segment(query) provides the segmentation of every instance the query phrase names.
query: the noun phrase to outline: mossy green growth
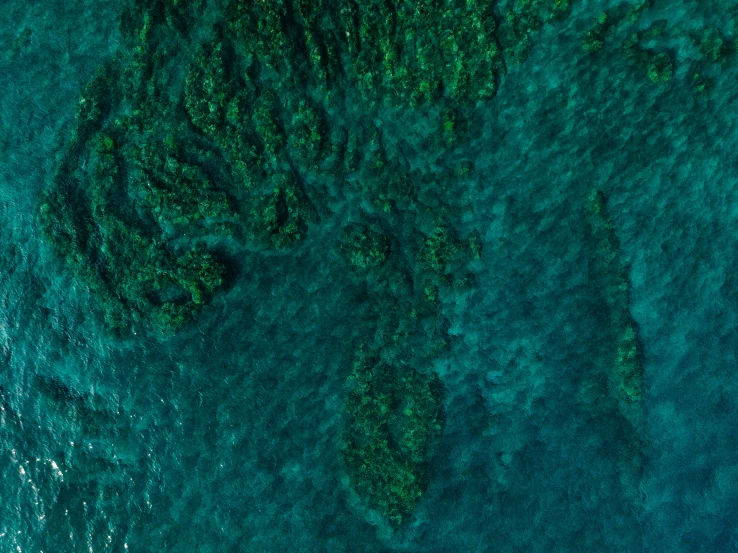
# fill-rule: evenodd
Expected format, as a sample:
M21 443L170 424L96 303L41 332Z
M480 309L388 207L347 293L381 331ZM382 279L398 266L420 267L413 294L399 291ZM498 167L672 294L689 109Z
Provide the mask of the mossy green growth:
M588 31L585 37L584 48L585 52L593 53L599 51L604 46L605 38L613 22L606 11L600 14L595 25Z
M691 82L692 90L698 95L704 95L708 93L712 88L714 83L713 79L709 78L698 72L694 72L692 76Z
M217 189L199 166L186 161L185 150L171 134L163 140L144 144L136 150L135 158L142 175L134 181L157 222L161 224L185 225L194 221L212 219L221 219L233 217L233 210L225 193Z
M465 253L462 242L458 239L449 224L443 223L439 223L435 228L432 233L425 237L422 249L421 258L423 261L433 272L441 274L448 272L452 263L460 259Z
M290 46L288 8L291 9L290 2L279 0L232 0L227 9L227 19L230 30L234 32L239 41L238 46L247 53L254 56L270 70L276 73L291 68L291 63L294 58Z
M571 0L520 0L492 3L479 0L469 0L451 5L428 0L394 3L379 1L338 0L334 2L270 0L230 0L225 11L226 27L235 38L236 49L251 57L264 69L278 91L290 89L298 82L305 86L316 87L329 98L333 98L337 83L346 79L358 90L367 104L389 103L414 107L432 102L443 96L450 98L458 106L490 99L496 94L499 80L505 69L503 51L518 62L524 59L542 25L565 16L571 11ZM496 20L498 11L507 15L499 29Z
M614 345L613 368L609 375L610 391L618 401L623 414L637 427L641 422L642 410L640 404L643 387L643 369L640 356L636 325L630 312L630 286L627 270L620 261L621 252L608 212L605 196L601 191L592 189L588 193L585 209L594 251L592 262L593 277L598 284L608 312L612 340Z
M498 33L499 40L504 52L513 63L519 63L527 59L530 50L532 46L532 39L531 35L537 32L542 26L542 22L535 12L523 15L513 10L509 10L506 14Z
M550 19L562 19L570 14L571 11L576 0L552 0L552 5L550 15Z
M640 2L637 2L631 6L624 18L625 23L633 24L637 23L643 15L652 5L654 0L640 0Z
M640 44L642 37L637 33L633 33L630 38L623 43L623 51L626 58L632 63L644 69L650 81L656 84L661 84L669 82L673 75L674 69L674 65L670 55L666 52L658 52L642 47Z
M654 55L649 61L647 71L649 79L654 83L659 84L665 83L671 80L674 68L671 58L668 53L662 52Z
M354 361L349 380L351 387L345 406L345 421L342 450L344 461L352 486L369 507L382 515L394 526L398 526L407 520L423 496L427 483L426 471L432 444L441 433L441 393L437 376L422 373L408 366L400 364L391 365L360 349Z
M688 72L685 82L698 95L704 95L709 91L714 83L714 71L725 68L735 55L736 44L728 25L724 27L712 26L695 30L692 25L681 25L667 18L655 19L644 26L640 23L641 17L653 4L653 0L643 0L635 4L623 2L617 4L607 11L607 31L614 27L627 36L622 45L622 51L626 59L643 71L650 81L655 84L664 84L672 81L677 71L677 59L694 59L700 70L695 67ZM604 43L604 34L599 23L588 33L585 43L585 51L597 51ZM676 55L677 51L684 49L684 41L690 41L695 50L685 55Z
M207 0L132 0L122 14L122 27L125 35L136 33L141 27L141 21L145 16L155 20L161 25L166 26L168 31L173 31L183 36L187 36L200 17L207 3Z
M398 213L402 211L412 204L416 199L418 185L415 175L403 172L392 171L387 169L379 171L383 176L378 178L367 184L367 189L371 192L373 204L384 212L389 212Z
M279 101L277 96L272 89L265 89L258 97L254 105L252 115L252 119L255 130L263 145L266 156L272 165L276 165L280 157L281 151L285 143L284 134L276 115L277 105Z
M441 289L452 286L458 289L468 289L474 282L474 275L465 269L465 265L470 261L481 257L482 249L478 233L471 233L466 241L460 240L453 229L447 221L440 221L430 234L417 233L416 243L420 243L418 247L417 270L419 298L430 306L436 308Z
M234 75L225 60L233 55L221 40L202 44L197 49L186 76L184 89L185 107L191 121L196 127L216 144L229 164L234 178L244 189L248 189L254 182L263 178L263 148L259 148L251 119L251 106L257 94L256 88L248 74Z
M572 6L570 0L510 0L497 3L497 7L503 15L497 34L499 42L507 58L514 63L520 63L527 59L536 35L543 28L544 24L563 18L569 14Z
M122 186L122 177L116 142L111 136L101 134L92 139L88 164L91 168L87 183L68 176L68 184L47 190L43 195L39 210L41 228L58 254L64 257L75 274L99 300L106 323L113 331L124 332L143 323L165 331L176 330L195 316L203 304L223 283L224 265L212 257L202 245L182 254L177 254L138 225L130 222L131 214L126 206L117 200ZM176 309L177 317L168 315Z
M696 42L701 55L706 62L725 65L730 57L735 51L735 43L724 37L717 28L711 27L703 32L695 42Z
M226 11L229 29L237 38L237 47L250 54L279 81L278 88L285 88L295 79L313 85L330 95L330 87L346 77L370 103L388 101L412 106L432 101L445 92L461 103L489 99L496 93L500 72L505 69L495 35L496 27L491 4L477 0L468 0L454 7L441 5L430 0L393 4L377 1L338 0L334 2L297 2L232 0ZM348 61L345 69L341 67L342 58Z
M255 235L263 237L270 241L277 249L285 248L302 238L307 229L308 222L312 217L313 211L294 173L276 173L273 179L273 189L271 194L256 204L251 213L250 222L254 230Z
M449 107L442 110L440 114L441 119L440 130L440 134L446 147L450 148L464 143L468 137L469 129L469 122L458 109Z
M126 12L122 25L132 49L120 52L112 61L104 64L84 89L78 107L75 129L56 172L39 205L40 227L56 253L64 259L74 275L96 298L108 328L123 335L134 329L153 329L166 332L175 331L194 318L217 291L224 286L225 264L202 244L187 244L180 234L172 239L172 226L219 225L235 216L228 195L214 183L202 166L206 155L193 144L192 127L188 127L179 104L170 97L162 44L182 9L194 13L203 6L198 1L169 3L137 1Z
M185 105L193 124L210 137L220 142L225 131L224 126L227 106L234 96L229 77L223 58L223 46L221 42L207 43L199 45L186 77L185 88Z
M426 182L433 177L409 168L394 151L386 151L376 124L378 104L386 100L394 108L420 105L444 96L439 109L431 108L440 131L428 143L441 155L464 138L471 105L493 97L506 66L498 42L495 5L479 0L466 0L454 6L429 0L394 5L379 1L327 0L231 0L206 6L214 27L193 33L204 12L205 0L131 0L121 21L124 48L88 84L79 103L75 133L39 211L49 238L76 274L100 296L113 327L149 322L162 328L177 328L193 317L223 284L226 268L205 245L195 251L213 271L198 269L188 255L194 239L223 244L222 236L250 237L267 246L285 248L304 237L324 196L330 202L343 196L342 184L385 219L377 228L411 229L421 227L418 216L442 204L447 182ZM466 281L453 277L469 247L458 241L445 243L433 233L406 247L417 257L408 263L430 279L429 294L435 298L444 286ZM385 266L390 240L381 234L354 241L349 259L355 269ZM510 3L519 26L535 28L549 20L561 3L548 0ZM397 269L395 282L410 282L403 298L413 302L424 281ZM334 98L356 102L344 120L338 117ZM469 171L464 166L454 178L463 178ZM346 93L353 87L362 94Z
M326 132L325 126L319 113L316 108L309 105L307 101L302 100L298 103L292 119L288 143L293 154L292 158L300 161L302 165L317 169L316 163L323 158L324 143Z
M382 233L371 230L367 225L352 225L344 228L344 236L341 242L341 252L348 263L353 267L363 271L381 266L388 260L390 253L390 242L388 236Z

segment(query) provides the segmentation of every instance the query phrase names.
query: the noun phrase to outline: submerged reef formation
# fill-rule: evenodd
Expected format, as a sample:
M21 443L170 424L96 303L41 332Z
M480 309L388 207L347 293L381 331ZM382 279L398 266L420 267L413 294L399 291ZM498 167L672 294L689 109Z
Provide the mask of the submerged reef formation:
M654 0L640 0L634 4L622 2L601 13L594 24L584 35L583 49L593 55L610 43L618 44L622 57L654 84L664 84L670 82L678 69L677 61L690 63L686 75L686 82L698 97L710 91L720 70L736 59L736 42L731 36L738 14L734 7L726 7L723 19L724 27L711 26L698 30L680 27L669 21L668 6L657 8Z
M176 330L195 316L226 279L226 266L203 241L177 244L178 236L190 229L221 231L216 224L232 218L234 213L229 195L200 160L205 153L197 147L198 139L176 115L176 106L168 99L159 81L166 78L155 65L165 62L145 58L142 53L151 24L151 17L145 17L139 43L127 61L123 53L103 67L85 89L79 101L75 128L50 187L44 192L39 209L41 227L57 254L64 258L77 277L86 284L101 304L106 324L114 330L123 332L144 324L168 331Z
M345 465L357 493L366 499L367 505L385 516L392 526L397 526L406 521L425 491L427 464L435 440L442 430L441 386L431 366L449 347L446 319L442 316L439 292L449 285L460 287L470 286L474 276L465 271L466 263L482 254L475 233L465 241L458 239L441 220L424 231L390 237L382 231L383 217L378 217L347 227L337 249L350 270L350 276L370 297L355 353L345 411L346 424L343 435L342 448ZM402 252L411 248L415 271L407 270L407 259ZM410 244L403 244L402 237L411 237Z
M473 107L494 97L509 64L524 62L544 24L555 24L572 9L568 0L532 0L393 3L349 0L179 0L132 0L121 17L123 48L89 81L79 100L75 123L56 170L39 203L39 224L54 252L96 299L107 327L121 335L148 331L163 336L183 328L238 276L234 257L239 248L285 252L310 237L312 227L353 205L360 216L345 227L335 247L364 302L346 398L342 454L351 485L364 503L396 526L408 520L424 493L433 441L442 433L442 390L432 367L449 348L448 323L442 312L444 294L451 287L462 290L474 284L466 265L481 256L481 238L473 232L463 239L457 232L463 208L453 207L452 191L474 172L473 158L449 155L471 132ZM438 131L419 145L452 170L414 167L409 156L386 142L380 121L380 110L421 120ZM624 392L634 384L625 378Z
M194 318L216 291L227 285L229 265L221 237L238 237L258 247L284 248L304 237L311 221L317 221L317 205L344 192L347 175L360 170L366 177L350 192L367 194L370 202L385 211L396 211L423 201L425 182L413 185L382 144L381 130L372 123L380 105L423 108L427 116L441 115L439 150L454 146L465 131L465 109L494 96L507 63L521 60L542 24L568 13L568 2L500 2L497 6L473 1L458 9L356 2L352 0L300 2L184 1L173 4L154 0L136 0L124 11L121 26L126 46L87 84L78 104L75 128L39 208L41 227L56 252L99 300L109 327L123 334L136 325L172 332ZM205 18L216 23L208 33L195 37L190 32ZM304 181L319 175L325 187L309 190ZM341 101L357 104L351 112L338 110ZM201 238L194 250L182 236Z
M384 514L392 524L400 524L413 510L421 498L427 484L426 477L427 456L433 440L441 431L440 409L441 405L439 386L433 373L421 373L401 364L390 365L378 358L372 358L360 349L357 354L349 380L353 386L348 395L345 408L348 422L345 428L343 454L354 488L370 507Z
M630 312L630 283L627 267L622 263L620 246L614 231L604 194L600 190L592 189L588 192L585 208L591 242L592 254L590 261L590 278L597 286L604 309L603 318L606 326L607 344L601 355L605 363L606 391L617 413L626 422L622 425L624 436L619 446L620 456L621 480L627 492L640 504L640 495L637 491L643 468L645 418L643 394L644 384L644 372L637 326Z

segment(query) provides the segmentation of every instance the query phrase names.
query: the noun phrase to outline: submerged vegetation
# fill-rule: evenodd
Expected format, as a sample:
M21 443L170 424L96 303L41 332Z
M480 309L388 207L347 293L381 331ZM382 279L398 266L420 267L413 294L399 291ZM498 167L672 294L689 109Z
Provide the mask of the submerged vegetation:
M352 476L354 489L366 500L368 505L384 514L395 525L402 523L420 501L426 486L426 466L429 447L441 431L440 406L440 392L436 377L431 373L422 373L401 364L391 365L359 349L349 379L352 386L346 401L347 424L344 433L344 457L347 468Z
M570 0L531 0L399 3L347 0L178 0L133 0L120 20L125 47L86 85L79 102L74 128L53 178L39 204L39 223L53 250L96 300L107 327L120 335L143 330L165 335L187 327L217 294L226 293L236 270L234 261L241 247L287 254L310 237L315 226L350 204L358 215L338 232L335 249L364 303L347 389L341 454L352 486L365 504L396 526L410 519L425 490L433 444L442 432L442 387L431 368L451 343L442 309L449 290L469 288L475 280L468 263L483 256L480 234L460 231L462 209L447 208L464 179L475 172L470 154L449 171L415 166L384 137L379 111L421 118L436 131L422 145L443 161L474 132L474 107L495 97L508 66L526 61L545 25L556 25L573 10ZM593 265L603 286L615 349L609 386L627 419L639 421L642 371L635 325L628 310L628 281L602 195L595 192L586 203L590 230L598 252ZM670 53L644 45L647 35L635 33L622 49L655 84L669 81L675 70ZM632 25L649 5L644 1L625 10L603 13L586 36L586 51L598 56L617 25ZM707 60L718 64L729 52L717 33L699 42ZM708 90L709 77L694 73L694 87ZM194 30L201 21L215 22L210 28Z
M594 253L591 264L593 276L598 284L604 302L607 308L607 314L613 347L608 389L618 403L621 414L637 429L641 427L643 414L642 398L643 386L643 369L636 325L630 312L630 284L626 268L622 263L619 243L615 235L607 208L605 197L601 191L592 189L587 195L586 212Z
M710 26L698 31L673 25L669 20L662 6L658 12L654 0L640 0L634 3L621 2L600 14L595 22L584 35L583 49L590 54L596 54L608 44L618 45L622 57L654 84L665 84L671 82L679 68L677 61L681 64L689 60L690 66L686 72L686 81L696 95L703 96L711 90L715 79L724 68L735 59L736 45L731 28L735 26L736 13L734 9L725 9L724 28Z
M186 326L227 286L234 270L226 237L253 249L287 250L310 236L310 228L331 212L333 202L345 197L363 207L364 223L346 226L337 247L359 290L369 285L366 307L369 313L346 402L343 456L352 485L365 502L395 525L406 520L422 496L432 438L440 434L441 390L431 370L433 360L448 349L447 325L440 311L442 290L449 286L468 286L474 279L463 269L467 260L482 255L478 235L463 241L455 235L456 222L439 210L452 184L474 169L466 162L457 174L435 174L408 168L403 157L387 148L376 119L378 109L423 109L426 117L438 118L439 138L425 145L443 156L467 136L469 108L494 96L509 61L521 61L536 32L569 4L527 1L502 7L508 15L501 27L492 4L469 0L459 11L427 3L422 6L348 0L277 2L134 0L121 18L125 47L89 82L80 99L75 127L56 174L40 202L40 225L54 250L97 300L108 328L120 334L147 329L166 334ZM209 12L220 14L209 33L195 35L192 29ZM345 101L352 110L338 110Z
M397 108L443 106L438 152L453 146L466 131L464 112L477 102L492 99L508 62L519 61L542 26L569 11L569 2L533 1L492 4L472 1L457 9L349 0L278 2L134 0L125 10L120 23L125 46L87 85L79 101L75 127L56 174L41 203L40 222L54 249L100 301L109 328L124 334L134 327L173 331L190 321L229 280L228 251L216 249L217 237L238 236L256 247L286 248L304 239L328 198L342 194L348 174L366 164L364 180L349 189L393 217L401 216L406 227L414 226L405 208L424 203L432 208L441 203L442 191L402 166L400 158L385 150L380 129L371 122L378 107L389 102ZM219 13L209 34L194 36L193 30L207 12ZM358 93L356 108L337 119L334 114L342 97ZM322 186L305 186L307 177L320 178ZM199 245L194 250L182 236L197 237ZM427 265L430 256L450 254L442 251L421 253ZM429 260L437 274L440 259Z

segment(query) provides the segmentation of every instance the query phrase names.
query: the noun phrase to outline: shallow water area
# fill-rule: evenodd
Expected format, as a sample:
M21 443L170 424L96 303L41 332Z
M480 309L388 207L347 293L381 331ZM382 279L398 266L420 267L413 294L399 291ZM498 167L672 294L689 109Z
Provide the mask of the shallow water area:
M313 164L278 158L273 167L294 169L298 185L275 186L273 243L264 246L246 232L204 237L207 246L230 261L228 278L176 333L154 332L143 322L129 334L117 335L107 328L96 293L54 251L39 225L39 199L53 179L73 131L81 92L100 66L125 46L120 27L124 3L109 1L67 3L4 1L0 13L0 216L0 551L57 552L91 551L246 552L325 551L330 553L500 551L724 552L738 550L738 453L735 309L738 284L731 268L736 255L738 184L734 158L738 136L735 28L738 6L731 2L654 2L631 23L624 14L641 2L573 2L568 16L543 23L525 58L516 63L508 52L495 96L447 117L447 98L415 107L376 104L359 114L359 91L350 88L328 100L312 89L331 145L343 144ZM378 360L437 378L441 431L429 438L422 496L417 502L362 492L344 458L352 370L358 342L379 350ZM626 396L615 370L637 343L642 382L637 401ZM195 53L194 44L213 40L213 18L224 2L210 1L178 55ZM402 167L412 190L405 212L379 170ZM357 227L370 238L347 266L344 233ZM612 22L596 52L582 48L604 10ZM199 162L213 179L228 173L221 151ZM401 503L403 522L397 526L381 514L384 501ZM298 152L296 124L284 123L285 149ZM349 138L334 137L355 128L358 154L351 167ZM388 423L391 439L410 433L397 416ZM289 121L294 105L275 102L275 119ZM391 406L411 418L418 405L404 399ZM272 180L243 195L272 197ZM171 69L171 89L185 81L185 70ZM400 300L373 304L373 298L389 296L384 278ZM674 64L668 73L653 56L666 52ZM607 199L601 206L587 201L594 189ZM381 266L403 268L388 278ZM438 131L445 123L454 128L453 137ZM93 175L99 160L79 169Z

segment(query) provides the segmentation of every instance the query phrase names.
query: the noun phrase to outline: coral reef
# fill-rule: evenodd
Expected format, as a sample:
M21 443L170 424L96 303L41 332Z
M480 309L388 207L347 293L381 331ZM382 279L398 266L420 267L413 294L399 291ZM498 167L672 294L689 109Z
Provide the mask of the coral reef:
M420 372L401 364L391 365L359 348L349 379L351 386L345 408L347 422L343 437L343 455L347 469L352 477L352 485L369 506L385 515L392 524L399 525L410 515L422 496L426 485L426 467L428 451L433 441L441 432L441 403L439 385L434 375Z
M570 13L567 0L522 0L492 3L469 0L453 7L424 0L416 4L345 0L225 0L221 2L133 0L120 18L124 47L86 86L79 101L75 125L55 175L39 203L39 221L52 248L96 299L108 328L118 333L151 331L165 335L185 327L228 285L235 268L228 246L230 239L257 252L264 250L283 252L309 238L311 230L341 202L357 206L360 222L345 224L336 247L364 300L365 316L347 398L343 456L352 485L368 505L396 524L406 521L423 494L432 438L441 433L441 394L430 367L449 348L448 322L442 315L444 290L474 283L466 264L481 256L481 239L472 232L465 241L456 234L460 212L444 208L455 185L474 170L468 159L449 172L411 167L406 156L385 142L379 110L429 119L437 129L422 145L440 160L467 140L477 122L469 115L477 104L494 98L509 63L523 62L541 29ZM203 19L214 23L207 29L196 27Z
M683 28L673 24L665 10L658 11L653 0L642 0L635 4L623 2L601 13L594 25L584 35L584 50L592 54L598 53L613 37L624 36L620 48L623 57L654 84L665 84L671 82L678 69L676 61L690 60L691 65L686 81L696 96L705 96L712 88L715 76L735 59L736 44L731 34L729 23L735 16L734 10L726 10L725 27L711 26L696 31L691 28ZM643 19L647 14L652 16L644 26ZM662 19L656 19L660 14Z
M636 324L630 312L630 287L627 268L623 266L620 257L620 247L614 232L607 208L605 197L601 191L593 189L588 192L585 209L594 250L591 266L594 278L599 286L602 297L606 305L613 346L612 359L612 370L609 375L609 390L617 401L621 412L636 429L642 426L643 410L642 402L643 382L643 369Z

